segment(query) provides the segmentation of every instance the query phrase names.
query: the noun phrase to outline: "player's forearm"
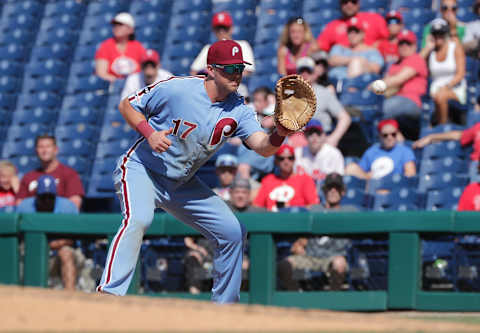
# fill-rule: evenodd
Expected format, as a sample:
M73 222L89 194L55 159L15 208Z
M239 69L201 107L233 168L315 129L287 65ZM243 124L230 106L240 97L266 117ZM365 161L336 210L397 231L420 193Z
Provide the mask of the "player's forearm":
M139 123L146 120L145 116L139 112L136 111L131 105L127 97L120 102L119 106L119 110L122 115L128 124L134 129L136 129Z
M275 129L271 134L267 134L263 132L257 132L251 135L247 140L247 145L257 153L264 157L268 157L274 155L283 142L285 137L279 135Z

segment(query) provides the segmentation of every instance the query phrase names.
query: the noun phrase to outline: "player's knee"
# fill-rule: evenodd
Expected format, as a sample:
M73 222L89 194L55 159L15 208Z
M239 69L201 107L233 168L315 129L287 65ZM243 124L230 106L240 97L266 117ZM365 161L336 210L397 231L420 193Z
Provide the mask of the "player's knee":
M234 227L230 228L226 233L225 238L226 241L233 243L243 244L247 233L245 228L242 224L238 223Z
M150 213L146 212L142 213L137 213L133 214L132 218L133 224L137 226L145 229L149 227L151 225L154 216L153 211Z

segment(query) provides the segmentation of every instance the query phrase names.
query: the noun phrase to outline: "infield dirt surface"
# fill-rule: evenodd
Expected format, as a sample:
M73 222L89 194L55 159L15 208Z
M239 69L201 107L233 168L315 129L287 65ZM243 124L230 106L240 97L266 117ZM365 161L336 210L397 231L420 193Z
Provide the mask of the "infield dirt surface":
M255 306L238 305L220 306L207 302L184 300L130 296L120 297L95 294L73 293L48 289L0 286L0 331L5 332L227 332L451 332L480 332L480 320L449 320L449 316L440 314L432 317L423 313L416 315L405 313L356 313Z

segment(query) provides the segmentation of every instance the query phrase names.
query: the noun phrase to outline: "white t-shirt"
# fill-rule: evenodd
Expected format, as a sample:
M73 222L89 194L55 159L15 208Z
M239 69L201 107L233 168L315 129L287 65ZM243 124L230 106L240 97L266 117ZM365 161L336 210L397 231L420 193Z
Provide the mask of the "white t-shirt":
M294 169L296 173L310 175L315 181L324 179L329 173L336 172L343 176L344 172L344 159L342 153L335 147L325 143L316 155L312 154L308 146L295 148L295 160Z
M129 75L126 80L124 87L121 94L121 99L123 99L145 87L146 85L144 78L143 72L140 72ZM155 82L162 80L165 80L173 76L173 74L166 70L159 67L157 77L155 80Z
M253 65L246 65L245 70L252 72L256 71L255 70L255 64L254 60L253 51L248 41L240 40L241 41L236 41L242 48L243 59L247 62L251 63ZM207 65L207 58L208 50L211 44L206 44L203 48L199 54L195 59L192 64L190 68L193 71L197 72L201 71L205 69Z

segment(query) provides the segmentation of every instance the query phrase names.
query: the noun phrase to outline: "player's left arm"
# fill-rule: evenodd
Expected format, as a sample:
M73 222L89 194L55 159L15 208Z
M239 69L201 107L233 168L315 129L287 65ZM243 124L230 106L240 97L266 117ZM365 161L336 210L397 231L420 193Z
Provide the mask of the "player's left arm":
M268 157L274 155L277 151L284 141L286 136L290 134L294 133L294 131L289 130L277 123L275 130L270 134L260 131L255 132L247 138L245 142L249 148L253 149L255 152L264 157Z

